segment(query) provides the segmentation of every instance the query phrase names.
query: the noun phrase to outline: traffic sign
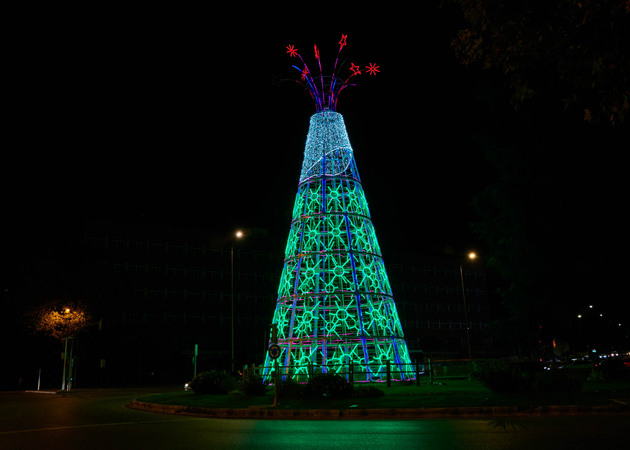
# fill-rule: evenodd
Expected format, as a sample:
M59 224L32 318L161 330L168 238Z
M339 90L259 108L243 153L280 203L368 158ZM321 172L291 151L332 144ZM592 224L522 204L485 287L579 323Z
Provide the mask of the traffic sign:
M281 348L277 344L273 344L269 347L268 352L269 356L273 359L277 359L280 356L281 352Z

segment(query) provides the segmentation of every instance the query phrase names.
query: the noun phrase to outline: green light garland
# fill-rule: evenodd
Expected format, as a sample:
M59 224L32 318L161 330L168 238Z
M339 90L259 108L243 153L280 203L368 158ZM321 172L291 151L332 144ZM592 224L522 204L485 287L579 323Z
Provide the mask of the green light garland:
M280 362L287 374L307 374L309 365L320 371L346 372L349 364L357 365L355 380L372 380L384 378L388 360L394 378L404 379L413 378L413 370L389 282L342 116L336 112L324 111L312 116L305 149L305 155L285 251L285 260L279 284L277 302L273 320L278 330L278 344L282 350ZM269 377L272 361L267 355L265 377Z

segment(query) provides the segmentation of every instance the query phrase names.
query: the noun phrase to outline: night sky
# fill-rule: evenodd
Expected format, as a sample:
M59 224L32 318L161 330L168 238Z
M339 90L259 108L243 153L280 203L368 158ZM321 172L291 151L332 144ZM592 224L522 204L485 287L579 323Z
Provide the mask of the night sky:
M49 229L76 225L84 217L151 220L185 226L225 229L241 226L268 228L283 240L287 231L301 165L310 115L315 112L312 100L300 86L285 47L293 43L308 61L313 62L313 43L320 47L324 69L333 65L342 32L349 37L341 57L363 66L375 62L382 70L375 78L364 75L341 95L337 110L344 116L383 251L471 245L469 200L491 174L480 152L472 144L472 117L475 108L470 75L456 62L449 43L457 24L449 12L428 7L423 16L377 23L380 13L364 19L319 21L306 25L300 16L263 22L226 17L227 28L220 15L208 19L144 15L107 20L96 15L69 23L61 22L42 33L22 35L28 50L18 71L23 88L16 121L20 136L5 195L16 220Z
M332 69L342 33L348 36L340 61L342 73L350 63L380 65L378 76L363 75L340 95L337 111L343 114L386 266L402 262L401 254L460 256L474 248L486 269L491 312L499 325L497 342L513 334L525 343L543 322L548 338L610 334L610 345L628 345L627 250L627 124L585 124L582 106L560 106L565 87L550 70L547 84L544 67L532 70L534 80L541 82L538 95L515 109L505 75L498 70L460 64L450 42L465 25L455 7L440 7L441 0L432 0L410 10L379 4L376 9L343 11L339 5L297 5L278 11L242 3L198 10L158 8L38 10L11 17L16 30L8 39L9 98L0 192L3 228L2 256L7 267L2 287L6 341L20 328L19 313L56 292L72 292L82 261L72 250L79 247L87 219L137 221L207 230L225 236L240 227L268 228L270 249L284 251L314 102L300 85L285 46L295 45L311 68L315 67L313 44L319 46L324 70ZM496 196L483 217L471 204L486 188L497 188ZM605 315L578 329L576 316L589 311L588 304ZM475 221L498 233L487 240L470 230ZM495 292L513 281L513 289L503 298ZM501 263L507 275L500 278Z
M375 77L364 75L341 95L337 109L344 117L384 257L396 252L441 253L450 246L456 253L483 246L470 230L470 223L477 220L469 203L476 194L496 181L497 174L485 157L478 140L480 130L501 129L514 112L498 74L460 65L449 43L462 25L458 13L435 2L424 4L422 12L381 9L345 15L338 10L278 15L268 9L240 11L240 6L215 11L151 10L55 12L54 21L45 13L23 16L21 30L12 37L15 104L8 125L15 137L5 156L2 196L9 242L37 239L42 245L68 233L81 231L84 218L138 220L223 231L244 227L268 228L282 251L288 231L310 116L315 112L314 103L298 84L285 46L295 45L308 62L313 62L313 43L320 47L323 68L332 67L342 32L349 36L341 57L362 66L375 62L382 71ZM548 153L548 172L557 171L570 212L561 233L564 241L558 252L583 246L591 264L610 268L621 251L619 159L622 139L599 146L597 140L576 148L565 128L551 137L561 151ZM617 291L608 285L616 278L606 268L606 294ZM585 127L580 118L568 118L577 128ZM577 250L567 257L568 264L576 264Z

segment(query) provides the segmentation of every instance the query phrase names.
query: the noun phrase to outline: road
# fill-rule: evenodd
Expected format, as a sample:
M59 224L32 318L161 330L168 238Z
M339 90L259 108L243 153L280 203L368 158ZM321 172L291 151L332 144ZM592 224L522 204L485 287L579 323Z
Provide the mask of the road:
M380 420L353 421L348 420L316 421L213 419L163 415L127 409L123 406L133 398L153 391L146 389L83 390L66 396L19 392L0 392L0 449L92 449L155 449L290 449L397 449L533 449L626 448L630 438L630 415L600 415L471 419Z

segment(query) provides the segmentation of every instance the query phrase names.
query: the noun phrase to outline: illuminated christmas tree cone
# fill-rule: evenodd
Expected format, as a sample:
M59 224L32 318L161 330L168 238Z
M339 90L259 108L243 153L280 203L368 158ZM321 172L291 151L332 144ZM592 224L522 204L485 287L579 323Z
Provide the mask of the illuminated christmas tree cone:
M341 373L348 378L351 372L354 381L385 380L389 368L392 379L409 379L415 377L387 274L342 115L330 109L334 102L319 98L318 112L311 117L300 178L285 253L285 259L278 290L277 301L272 323L277 327L277 344L281 350L278 360L281 375L306 380L310 374L325 372ZM264 377L268 380L273 369L274 360L267 354Z
M295 201L273 322L277 328L277 343L281 349L279 360L284 375L295 375L330 371L346 374L353 372L355 381L385 379L388 364L393 379L413 378L414 374L390 285L342 115L336 112L322 110L311 117L301 174ZM273 362L268 355L265 367L270 368Z

